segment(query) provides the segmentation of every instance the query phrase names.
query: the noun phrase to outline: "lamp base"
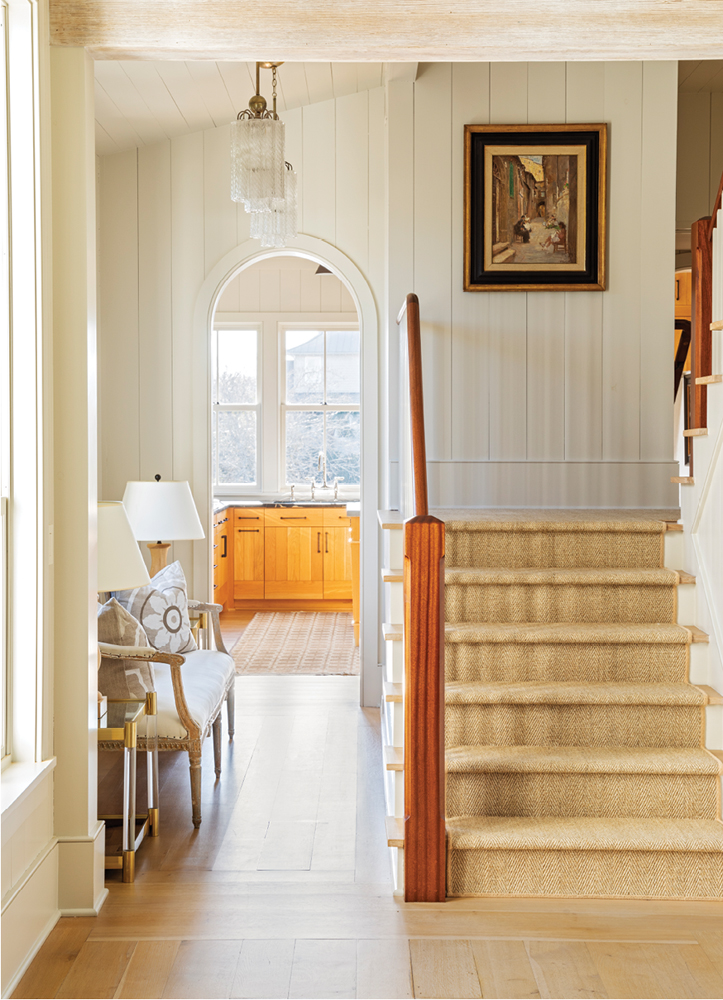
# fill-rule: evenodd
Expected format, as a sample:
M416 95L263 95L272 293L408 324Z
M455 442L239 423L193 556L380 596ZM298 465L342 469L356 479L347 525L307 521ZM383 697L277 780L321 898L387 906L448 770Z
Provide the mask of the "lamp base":
M150 576L153 577L167 565L168 551L170 548L170 543L164 543L159 542L155 543L146 543L151 553L151 563Z

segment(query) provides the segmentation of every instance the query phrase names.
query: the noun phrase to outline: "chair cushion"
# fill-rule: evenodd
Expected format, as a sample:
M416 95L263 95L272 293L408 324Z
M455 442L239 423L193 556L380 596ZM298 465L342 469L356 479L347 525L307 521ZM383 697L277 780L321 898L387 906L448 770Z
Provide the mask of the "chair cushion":
M148 691L154 691L154 672L153 663L129 660L117 660L103 656L100 661L98 675L98 687L101 693L112 699L143 699ZM98 606L98 641L120 646L150 647L145 631L136 619L112 597L104 606Z
M144 628L151 645L159 651L184 654L197 648L191 630L189 615L186 582L180 562L176 561L157 573L152 579L150 585L116 593L117 600Z
M203 730L209 722L212 714L235 671L234 663L230 655L214 650L199 649L185 654L185 661L181 668L184 693L191 717ZM155 676L157 696L157 731L159 738L184 739L187 734L177 714L169 665L155 664ZM145 736L145 724L139 724L139 733Z

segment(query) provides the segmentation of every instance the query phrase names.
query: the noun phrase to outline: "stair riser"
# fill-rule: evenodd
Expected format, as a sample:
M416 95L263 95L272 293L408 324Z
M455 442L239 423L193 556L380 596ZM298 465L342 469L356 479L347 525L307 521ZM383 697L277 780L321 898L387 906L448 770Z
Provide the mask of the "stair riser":
M562 644L451 643L445 644L445 669L447 681L475 681L498 682L529 681L625 681L646 683L663 682L683 683L687 678L687 647L679 645L643 644L622 645Z
M446 564L451 567L562 568L657 568L663 564L663 535L609 532L507 532L455 531L448 528L445 536Z
M670 852L514 850L468 851L450 850L448 867L448 895L604 896L621 897L718 898L723 881L723 853Z
M453 773L448 773L446 789L447 813L454 816L604 817L619 818L718 819L716 808L718 777L714 775L581 774L540 773L528 774L505 772L479 773Z
M446 588L446 621L455 624L466 622L553 623L557 622L602 623L635 623L674 622L676 612L676 587L670 586L620 585L622 586L523 584L450 584Z
M445 747L480 745L519 746L555 746L698 747L702 745L704 711L696 706L615 705L603 704L586 705L506 704L447 705L445 713Z

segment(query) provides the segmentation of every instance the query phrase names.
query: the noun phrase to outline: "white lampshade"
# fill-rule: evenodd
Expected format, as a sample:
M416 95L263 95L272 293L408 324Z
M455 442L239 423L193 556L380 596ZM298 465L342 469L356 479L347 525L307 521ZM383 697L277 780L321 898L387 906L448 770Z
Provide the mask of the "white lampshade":
M205 535L198 515L188 481L132 481L127 483L123 501L136 539L150 541L167 541L204 539Z
M149 584L150 578L122 502L98 502L98 591L105 592L127 590Z

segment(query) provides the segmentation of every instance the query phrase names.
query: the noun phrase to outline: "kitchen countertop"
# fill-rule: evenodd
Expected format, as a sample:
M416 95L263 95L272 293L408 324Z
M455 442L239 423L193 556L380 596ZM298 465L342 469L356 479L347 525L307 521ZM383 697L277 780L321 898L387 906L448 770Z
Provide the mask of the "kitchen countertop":
M233 507L260 507L267 508L290 507L345 507L352 504L356 504L360 502L352 498L340 498L336 500L332 499L316 499L312 501L308 499L296 499L292 502L287 498L276 500L246 500L213 498L213 513L216 514Z

